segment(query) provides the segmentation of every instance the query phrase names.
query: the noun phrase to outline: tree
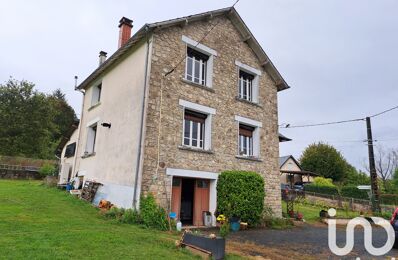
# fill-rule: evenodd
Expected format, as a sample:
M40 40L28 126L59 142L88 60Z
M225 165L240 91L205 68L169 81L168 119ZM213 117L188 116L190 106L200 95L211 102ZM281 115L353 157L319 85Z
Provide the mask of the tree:
M352 165L348 165L348 167L346 177L343 184L346 185L351 185L355 186L362 185L370 185L370 176L365 173L361 171L359 171L354 167Z
M336 150L333 146L327 144L321 143L315 144L315 143L308 146L304 151L300 159L300 164L304 170L311 171L317 173L326 178L330 178L334 181L342 181L346 178L349 165L345 159L340 152Z
M377 174L381 181L386 192L391 191L391 188L392 189L390 180L393 178L394 173L398 167L398 151L390 149L391 150L386 150L386 149L380 146L378 146L376 150L375 159L375 165ZM368 167L365 168L369 171Z
M53 122L55 123L56 127L55 131L53 133L53 140L58 141L61 137L66 135L70 127L77 118L75 113L73 109L67 102L65 98L65 94L58 88L49 96L49 100L51 105L54 112L54 118Z
M394 188L394 190L398 190L398 168L396 168L395 172L394 172L392 180L392 184Z
M6 82L0 85L0 122L2 122L0 129L0 155L19 156L44 159L47 158L53 158L54 148L56 144L61 136L61 130L70 126L70 120L64 120L61 114L66 113L66 117L74 119L74 111L72 117L70 111L65 113L69 108L64 109L66 102L61 91L56 91L55 96L48 96L33 89L36 86L32 83L24 80L20 81L11 78Z

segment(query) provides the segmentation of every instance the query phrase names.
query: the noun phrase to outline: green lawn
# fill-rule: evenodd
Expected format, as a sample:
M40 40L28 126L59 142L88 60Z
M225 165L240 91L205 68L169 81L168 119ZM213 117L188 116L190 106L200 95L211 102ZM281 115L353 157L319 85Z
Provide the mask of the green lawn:
M121 224L102 218L97 209L85 202L77 199L60 190L43 186L39 181L18 181L0 180L0 258L21 259L59 259L74 258L79 259L83 258L106 259L130 259L134 258L145 259L174 259L178 258L189 259L195 257L186 251L175 247L174 241L178 239L178 235L141 228L133 225Z
M311 223L312 223L316 222L320 220L319 216L319 212L324 208L318 206L314 206L300 203L295 203L294 207L294 211L298 211L302 213L305 221ZM339 218L352 218L357 217L359 216L359 212L347 211L341 209L337 209L337 213L336 217ZM283 212L287 212L286 207L286 202L284 201L282 202Z

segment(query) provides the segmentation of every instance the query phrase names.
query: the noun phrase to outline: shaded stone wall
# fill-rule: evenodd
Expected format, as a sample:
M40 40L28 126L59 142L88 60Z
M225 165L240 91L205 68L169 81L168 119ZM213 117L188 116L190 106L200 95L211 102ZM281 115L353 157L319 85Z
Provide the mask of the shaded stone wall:
M4 169L0 169L0 179L42 179L42 178L39 173L34 171L20 170L14 170Z
M149 192L153 193L162 206L167 208L170 204L171 192L171 178L166 175L166 168L174 168L213 172L218 173L225 170L248 170L258 172L264 177L266 194L265 203L272 208L276 216L281 216L281 200L278 159L279 155L277 100L277 89L274 83L261 66L254 53L242 39L239 33L229 19L225 17L217 17L207 21L193 22L183 27L175 26L155 32L153 38L153 50L147 111L145 146L142 182L142 189L144 193ZM188 101L216 109L216 113L212 119L211 152L206 153L181 149L183 122L183 109L179 104L179 98ZM216 22L220 22L201 43L219 52L218 56L214 58L213 75L213 85L212 89L194 86L183 81L185 66L185 61L177 64L186 53L186 45L181 41L182 34L196 41L200 40ZM235 120L235 114L262 122L263 126L260 130L260 160L256 161L237 158L238 138L238 124ZM262 71L259 83L259 106L237 100L238 90L238 67L234 64L236 60ZM160 166L157 172L158 140L158 131L160 127ZM173 73L161 82L162 75L176 65L178 65ZM161 84L163 91L162 116L160 125L160 92Z

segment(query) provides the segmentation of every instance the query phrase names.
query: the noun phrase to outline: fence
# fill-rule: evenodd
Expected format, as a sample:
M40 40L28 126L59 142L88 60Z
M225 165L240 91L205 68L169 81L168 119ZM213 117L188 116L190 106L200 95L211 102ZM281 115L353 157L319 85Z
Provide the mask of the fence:
M344 197L338 195L334 195L324 194L314 192L306 191L298 191L290 190L288 195L298 198L298 199L303 198L307 199L310 203L321 203L329 207L344 208L348 207L350 209L354 211L362 211L364 212L371 211L372 207L372 203L371 200L358 199L354 198ZM393 212L398 205L394 203L392 205L380 204L382 211Z

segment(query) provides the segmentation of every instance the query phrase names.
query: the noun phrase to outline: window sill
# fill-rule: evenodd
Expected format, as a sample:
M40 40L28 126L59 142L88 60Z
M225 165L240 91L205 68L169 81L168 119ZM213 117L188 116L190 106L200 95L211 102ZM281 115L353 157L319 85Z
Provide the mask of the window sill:
M192 86L202 89L209 91L213 93L215 92L215 90L207 86L202 85L188 80L184 78L181 78L181 81Z
M97 107L102 103L100 102L97 103L88 108L88 111L90 111Z
M235 157L239 159L247 160L252 161L261 162L264 161L260 159L260 158L252 156L248 156L236 155Z
M99 103L95 104L88 108L88 111L92 110L102 104L100 103L102 102L97 102Z
M210 154L214 154L215 153L211 150L206 150L198 148L191 147L182 145L181 145L177 147L181 150L183 150L195 152Z
M94 156L97 154L94 152L86 154L85 154L81 156L82 159Z
M255 106L262 108L263 106L258 103L246 100L246 99L241 98L237 96L234 98L238 101L249 104Z

